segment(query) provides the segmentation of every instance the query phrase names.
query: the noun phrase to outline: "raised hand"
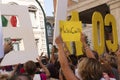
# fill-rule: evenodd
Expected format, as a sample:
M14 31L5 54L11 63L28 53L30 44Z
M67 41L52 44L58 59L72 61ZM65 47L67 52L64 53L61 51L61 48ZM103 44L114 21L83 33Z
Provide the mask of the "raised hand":
M56 41L55 39L56 44L60 44L64 42L63 41L60 35L56 38Z
M52 46L52 53L55 53L55 48L56 47Z
M118 56L120 56L120 46L118 46L118 49L115 54Z
M81 36L80 40L82 43L86 42L86 35L81 32Z
M42 63L41 60L41 56L38 56L40 57L36 58L37 61L41 63Z
M12 42L5 42L4 45L4 53L6 54L13 50Z

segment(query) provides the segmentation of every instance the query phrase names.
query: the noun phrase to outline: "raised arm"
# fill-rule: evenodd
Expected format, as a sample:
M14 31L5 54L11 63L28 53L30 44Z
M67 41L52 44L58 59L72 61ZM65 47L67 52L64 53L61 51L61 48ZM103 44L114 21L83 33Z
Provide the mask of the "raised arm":
M4 45L4 56L8 53L13 50L12 42L5 42ZM0 62L1 62L3 58L0 58Z
M66 57L63 45L63 42L61 36L58 36L55 41L58 47L58 58L60 62L61 68L66 79L69 80L78 80L70 68L69 65L67 58L67 55Z
M50 73L46 66L42 64L41 59L42 56L39 56L39 58L36 58L39 63L39 64L42 68L46 74L47 78L50 76Z
M19 64L15 65L14 64L14 68L10 75L10 78L12 78L15 74L18 68Z
M56 60L55 58L55 54L57 51L57 49L55 45L53 45L52 48L51 55L50 62L54 64Z
M86 56L90 58L95 58L95 57L92 51L86 42L86 37L82 32L81 34L81 38L80 39L83 45L83 47L85 50Z
M12 42L5 42L4 45L4 54L6 54L10 52L12 50L13 50Z
M117 55L117 61L118 69L119 75L120 73L120 46L115 54Z

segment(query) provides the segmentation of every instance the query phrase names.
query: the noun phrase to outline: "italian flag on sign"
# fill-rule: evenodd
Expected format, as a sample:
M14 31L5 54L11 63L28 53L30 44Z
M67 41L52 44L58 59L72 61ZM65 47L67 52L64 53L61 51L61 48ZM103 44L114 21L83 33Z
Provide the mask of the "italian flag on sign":
M16 27L17 25L17 17L15 16L11 16L10 19L11 20L9 20L4 16L2 15L1 17L2 21L2 25L3 27L7 27L8 23L8 21L10 21L10 24L13 26L11 27Z

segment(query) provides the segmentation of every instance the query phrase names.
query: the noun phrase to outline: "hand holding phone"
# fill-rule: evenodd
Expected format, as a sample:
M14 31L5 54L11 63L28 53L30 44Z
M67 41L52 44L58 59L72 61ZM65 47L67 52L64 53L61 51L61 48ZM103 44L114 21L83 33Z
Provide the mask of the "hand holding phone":
M8 38L4 38L4 41L7 42L12 42L10 37Z
M4 38L5 43L4 44L4 52L5 54L11 51L12 50L13 50L12 42L11 38Z

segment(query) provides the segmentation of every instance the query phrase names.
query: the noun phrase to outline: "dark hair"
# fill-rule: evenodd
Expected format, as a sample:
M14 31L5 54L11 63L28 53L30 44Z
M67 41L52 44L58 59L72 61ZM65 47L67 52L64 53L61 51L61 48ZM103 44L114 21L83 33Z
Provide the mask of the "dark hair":
M77 60L78 62L77 57L77 56L73 54L72 54L70 55L69 56L69 57L71 61L74 66L77 66ZM69 60L69 59L68 58L68 60Z
M10 80L18 80L18 79L20 76L28 78L26 79L28 80L32 80L30 76L27 74L16 74L18 75L14 75Z
M107 63L103 63L102 65L103 69L103 73L104 72L109 74L107 75L112 74L112 67Z
M58 52L58 48L54 45L53 46L55 50L55 54L56 53Z
M99 56L97 52L96 51L92 51L96 59L99 60Z
M30 75L36 74L35 73L36 69L36 65L35 62L31 61L27 61L24 65L24 68L26 72Z

